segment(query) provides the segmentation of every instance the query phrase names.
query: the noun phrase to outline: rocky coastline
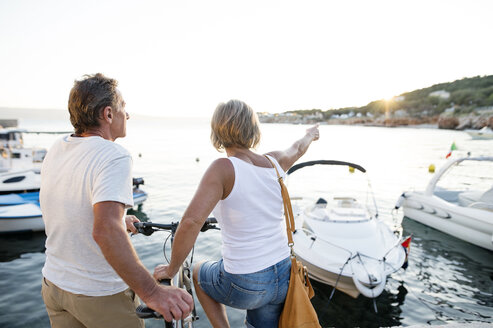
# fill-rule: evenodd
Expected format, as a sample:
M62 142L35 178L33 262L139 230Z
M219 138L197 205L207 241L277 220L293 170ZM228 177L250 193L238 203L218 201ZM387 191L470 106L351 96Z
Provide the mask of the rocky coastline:
M487 126L493 129L493 111L486 111L483 113L474 112L466 115L454 115L450 113L444 113L440 115L419 117L403 116L387 116L383 115L376 117L358 116L343 118L331 118L327 120L322 117L314 115L303 115L267 114L263 113L259 114L259 118L262 123L276 123L299 124L313 124L318 123L332 125L355 125L366 126L389 127L414 126L420 126L424 125L441 129L461 130L472 129L480 129Z

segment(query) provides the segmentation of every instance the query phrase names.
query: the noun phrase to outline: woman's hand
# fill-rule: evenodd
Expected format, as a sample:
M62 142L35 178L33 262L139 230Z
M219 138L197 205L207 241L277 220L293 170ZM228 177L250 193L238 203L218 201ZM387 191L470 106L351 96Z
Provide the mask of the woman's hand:
M138 234L138 230L136 228L133 223L137 222L141 222L140 221L136 216L132 215L126 215L125 220L125 221L127 232L130 232L134 234Z
M319 125L318 123L313 126L309 128L306 130L306 134L310 136L311 137L313 141L315 141L319 139Z
M173 275L172 276L169 272L169 265L167 265L161 264L163 265L158 265L154 270L153 277L157 280L159 281L165 279L172 279Z

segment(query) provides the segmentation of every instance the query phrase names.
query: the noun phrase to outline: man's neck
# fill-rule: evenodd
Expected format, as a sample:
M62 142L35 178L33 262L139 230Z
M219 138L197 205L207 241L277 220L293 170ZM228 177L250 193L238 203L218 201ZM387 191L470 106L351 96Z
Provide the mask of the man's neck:
M90 129L78 134L73 134L77 137L89 137L98 136L102 138L107 140L114 141L114 140L111 136L111 135L108 131L104 131L104 129Z

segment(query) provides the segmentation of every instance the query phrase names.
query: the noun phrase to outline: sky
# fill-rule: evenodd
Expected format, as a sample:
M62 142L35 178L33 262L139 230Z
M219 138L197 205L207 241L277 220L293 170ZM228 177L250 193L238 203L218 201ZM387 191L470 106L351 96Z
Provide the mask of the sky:
M467 77L493 75L493 18L493 0L390 0L345 0L341 1L319 0L244 0L109 1L105 0L0 0L0 107L66 109L69 92L75 80L86 74L100 72L119 81L119 87L125 99L128 112L142 115L188 117L209 117L218 103L234 98L243 100L258 112L279 112L302 109L327 109L365 105L371 101L395 96L405 92Z

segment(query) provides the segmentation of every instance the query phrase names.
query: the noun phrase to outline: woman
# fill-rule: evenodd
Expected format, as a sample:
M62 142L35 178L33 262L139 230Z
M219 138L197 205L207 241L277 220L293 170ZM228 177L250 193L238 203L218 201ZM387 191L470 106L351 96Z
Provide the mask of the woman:
M224 304L233 307L247 310L246 323L247 327L277 327L289 284L290 266L289 251L283 213L283 202L276 172L269 159L277 166L277 170L283 175L307 150L311 142L319 138L318 125L308 128L305 135L285 151L274 151L266 154L270 159L251 151L260 141L259 121L255 112L244 102L235 100L217 105L211 124L211 140L217 150L225 150L228 157L215 160L206 171L192 200L185 212L175 236L170 264L157 266L153 275L157 280L174 276L194 245L197 236L206 219L212 211L221 228L223 258L219 261L211 261L200 263L194 267L193 274L195 290L198 298L213 327L229 327L228 321Z

